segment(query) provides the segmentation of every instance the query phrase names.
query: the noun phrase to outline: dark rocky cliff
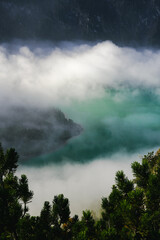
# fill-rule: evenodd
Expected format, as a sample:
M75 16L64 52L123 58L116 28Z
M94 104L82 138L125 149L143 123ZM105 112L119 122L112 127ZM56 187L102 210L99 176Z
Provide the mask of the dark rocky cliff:
M9 0L0 0L0 40L2 41L11 40L15 38L24 39L58 40L74 40L78 39L85 40L112 40L113 42L125 44L132 44L137 43L142 45L146 44L151 45L160 45L160 0L77 0Z

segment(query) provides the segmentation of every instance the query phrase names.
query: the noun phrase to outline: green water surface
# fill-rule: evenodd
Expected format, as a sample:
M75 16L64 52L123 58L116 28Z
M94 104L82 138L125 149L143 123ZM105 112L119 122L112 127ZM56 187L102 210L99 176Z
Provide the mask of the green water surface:
M160 145L160 98L157 93L156 89L143 89L123 88L117 89L107 89L103 95L97 98L81 101L75 101L67 106L61 106L61 109L65 114L83 127L83 131L80 136L71 139L62 147L52 153L32 159L26 162L27 165L43 165L51 163L74 162L84 163L99 158L111 155L119 151L132 152L136 152L142 149L150 149Z

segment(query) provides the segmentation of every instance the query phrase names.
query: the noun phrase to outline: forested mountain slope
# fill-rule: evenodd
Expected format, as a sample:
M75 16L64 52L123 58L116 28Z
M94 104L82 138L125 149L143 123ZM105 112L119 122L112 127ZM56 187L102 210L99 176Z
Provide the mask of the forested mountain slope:
M160 1L156 0L120 0L99 0L101 1L93 0L32 0L0 0L0 41L10 40L14 38L26 39L61 40L111 40L117 43L126 44L159 45L160 35Z
M56 149L65 144L67 140L71 138L80 134L82 130L82 127L74 122L70 119L67 119L65 115L60 110L54 109L41 110L35 109L30 109L17 107L9 110L9 112L0 114L0 138L3 145L6 150L10 145L15 148L17 148L21 156L21 159L24 160L41 155L55 151Z

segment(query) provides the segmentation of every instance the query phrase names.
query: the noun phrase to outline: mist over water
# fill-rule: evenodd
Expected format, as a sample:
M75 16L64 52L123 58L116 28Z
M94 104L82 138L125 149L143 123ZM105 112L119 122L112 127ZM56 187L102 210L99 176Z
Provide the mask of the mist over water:
M110 42L104 42L93 45L86 43L60 43L56 45L48 43L17 43L13 44L3 44L0 48L0 101L1 113L7 114L12 107L24 107L28 109L36 108L43 111L52 107L61 109L68 118L72 119L83 127L83 131L80 135L69 140L65 145L54 152L33 158L21 163L18 174L26 173L29 179L30 187L35 193L35 199L30 209L34 214L38 214L45 200L52 200L55 194L64 193L71 201L71 208L73 213L80 213L83 209L100 207L101 196L109 193L111 186L114 182L115 171L123 169L131 176L130 164L144 154L159 147L160 139L160 50L121 48Z
M78 103L74 103L69 106L69 109L64 107L64 111L72 118L83 126L84 130L80 136L72 139L62 148L61 148L52 154L31 160L26 163L36 165L49 163L74 162L84 163L88 161L92 161L94 159L109 156L118 152L135 153L144 149L151 149L159 145L160 139L160 103L158 97L155 95L154 90L146 89L137 89L123 88L118 90L111 89L107 90L104 96L99 99L90 100Z

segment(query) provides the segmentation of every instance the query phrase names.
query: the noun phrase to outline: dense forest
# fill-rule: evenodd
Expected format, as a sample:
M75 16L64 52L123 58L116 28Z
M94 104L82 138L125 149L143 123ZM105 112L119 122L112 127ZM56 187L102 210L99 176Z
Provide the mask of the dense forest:
M16 175L19 157L15 149L11 148L5 152L0 144L0 240L52 240L60 239L91 240L115 240L119 239L132 240L144 239L149 240L160 239L160 154L160 150L155 154L152 152L144 156L141 163L137 162L132 162L133 180L129 180L125 175L123 171L117 171L115 178L115 185L112 186L112 190L109 196L102 198L101 211L101 218L95 219L90 210L83 211L81 219L76 215L70 216L69 200L62 194L55 196L52 203L45 202L39 216L30 216L28 205L32 200L33 196L33 192L29 189L27 175L21 175L20 179Z

